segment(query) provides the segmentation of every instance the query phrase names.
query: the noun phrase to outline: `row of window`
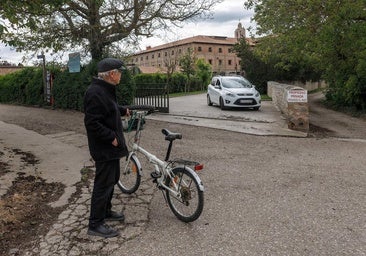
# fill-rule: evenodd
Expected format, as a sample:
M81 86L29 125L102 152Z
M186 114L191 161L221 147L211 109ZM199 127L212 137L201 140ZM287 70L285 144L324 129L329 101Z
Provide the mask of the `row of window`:
M197 49L198 52L202 52L202 47L200 46L198 46ZM219 53L223 53L223 48L219 47L218 50ZM213 48L212 47L208 47L208 52L213 52ZM182 49L179 49L177 50L178 54L182 54ZM228 51L228 53L233 53L232 48L229 48ZM158 58L161 58L161 52L158 52L157 55ZM174 56L175 52L173 49L171 52L171 56ZM165 51L164 54L165 57L167 57L169 52ZM154 59L156 54L152 53L151 56L152 59ZM144 56L140 56L140 61L143 61ZM146 55L145 58L147 60L149 59L149 55ZM137 64L138 60L138 57L136 57L135 61Z
M164 52L164 56L166 57L168 56L168 52L166 52L168 51ZM178 54L181 54L182 52L182 50L180 49L178 49ZM155 58L155 54L151 54L151 58L153 59ZM157 53L159 59L161 57L161 53L159 53L161 52ZM149 55L146 55L145 58L147 60L149 59ZM141 56L140 58L141 62L143 60L143 56ZM174 55L174 49L171 53L171 55ZM136 58L136 62L138 62L138 58Z
M219 59L218 61L218 65L221 65L219 66L223 65L223 60ZM233 65L233 61L232 60L228 60L228 64L229 66ZM211 59L209 59L208 62L210 65L213 65L213 60Z
M208 47L208 52L211 52L209 53L213 52L213 48L212 47ZM202 48L200 45L197 49L198 52L202 52ZM221 53L223 53L223 48L219 47L221 48L218 48L218 52ZM232 47L231 49L230 47L228 50L228 53L232 53L233 51Z
M228 60L228 66L232 66L233 64L238 65L236 64L235 64L233 60ZM218 60L218 65L221 66L223 65L223 60L219 59ZM208 63L211 65L213 65L213 61L212 59L208 59ZM158 62L158 64L160 68L160 64ZM240 66L240 62L239 60L239 64Z

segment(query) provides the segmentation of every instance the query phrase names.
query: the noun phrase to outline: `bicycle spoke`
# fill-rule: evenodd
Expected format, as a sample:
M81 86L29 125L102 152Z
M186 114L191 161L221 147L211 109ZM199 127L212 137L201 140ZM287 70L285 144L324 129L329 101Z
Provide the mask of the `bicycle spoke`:
M130 194L136 191L140 185L141 177L138 170L138 166L135 158L132 157L128 159L128 160L123 168L123 171L121 171L120 178L117 184L123 193L127 193Z
M167 190L166 194L169 205L175 215L181 220L187 222L193 221L198 218L202 211L203 207L203 192L198 189L198 183L195 179L193 175L183 168L177 168L173 170L175 174L170 182L170 187L178 193L178 196L172 195L174 194Z

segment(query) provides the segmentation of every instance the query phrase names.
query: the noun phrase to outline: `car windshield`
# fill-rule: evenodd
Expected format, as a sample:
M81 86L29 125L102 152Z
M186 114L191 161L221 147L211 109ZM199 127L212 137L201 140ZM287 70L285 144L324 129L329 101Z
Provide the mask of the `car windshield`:
M223 78L222 81L222 86L226 88L252 88L252 86L249 81L243 78L239 78L240 77L236 78Z

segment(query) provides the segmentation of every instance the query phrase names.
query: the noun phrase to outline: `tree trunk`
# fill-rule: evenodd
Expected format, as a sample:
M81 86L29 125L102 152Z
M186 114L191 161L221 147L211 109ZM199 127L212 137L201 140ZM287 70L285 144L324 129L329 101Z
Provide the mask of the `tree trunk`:
M92 49L90 49L92 60L93 61L101 60L103 57L103 51L102 47L98 44L98 42L95 43L95 42L90 41L90 48Z

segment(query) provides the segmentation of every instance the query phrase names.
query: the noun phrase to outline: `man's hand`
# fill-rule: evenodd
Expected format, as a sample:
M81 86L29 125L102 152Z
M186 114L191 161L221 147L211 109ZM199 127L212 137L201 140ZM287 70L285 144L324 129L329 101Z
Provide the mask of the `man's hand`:
M112 142L112 145L116 147L118 146L118 142L116 137Z
M130 111L127 107L126 112L126 117L130 117Z

